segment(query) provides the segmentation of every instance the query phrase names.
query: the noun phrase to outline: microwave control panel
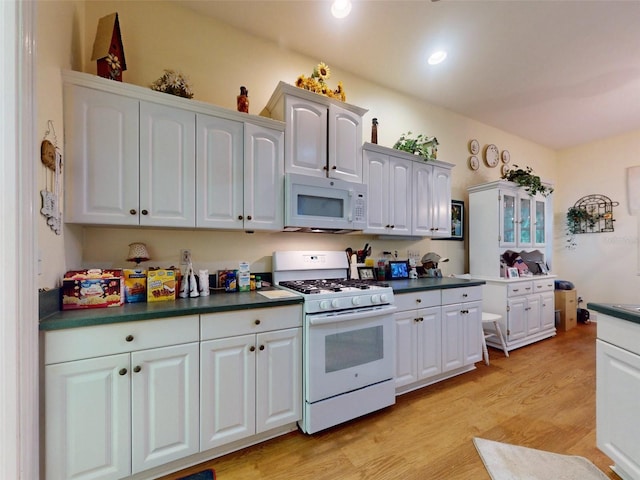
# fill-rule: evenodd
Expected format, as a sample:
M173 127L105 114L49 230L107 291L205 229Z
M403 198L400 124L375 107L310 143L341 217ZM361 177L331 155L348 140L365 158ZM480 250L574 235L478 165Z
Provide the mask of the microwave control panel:
M366 222L366 199L365 195L361 193L357 193L355 196L353 214L354 215L353 222Z

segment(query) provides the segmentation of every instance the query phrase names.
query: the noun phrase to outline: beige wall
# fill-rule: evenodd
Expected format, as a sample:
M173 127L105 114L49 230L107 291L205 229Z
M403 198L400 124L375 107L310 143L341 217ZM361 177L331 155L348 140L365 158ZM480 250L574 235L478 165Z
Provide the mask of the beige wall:
M167 2L131 1L50 2L39 2L39 26L39 66L46 66L53 82L38 85L42 104L39 119L57 118L56 127L62 122L59 68L71 68L95 74L95 65L90 56L98 19L117 10L119 15L128 69L124 74L124 82L146 86L161 75L164 68L179 69L191 78L196 99L233 109L240 85L246 85L250 94L252 114L259 114L279 80L293 83L299 74L309 75L319 59L305 57L281 47L247 35ZM510 134L398 93L330 65L332 69L331 83L341 80L345 86L348 102L368 109L365 126L376 116L379 120L379 144L390 146L406 131L436 135L440 141L439 158L457 165L453 171L453 198L467 201L466 188L471 185L499 179L500 171L483 166L475 173L468 168L468 140L475 137L483 146L492 143L511 152L512 164L530 165L539 176L555 183L554 208L560 213L586 193L603 193L622 203L616 210L616 235L626 229L629 220L617 215L624 207L622 198L624 169L634 157L615 139L599 143L607 154L595 154L598 148L588 147L558 153ZM154 258L152 264L167 266L178 263L180 248L191 248L196 268L218 268L244 259L255 264L256 270L270 270L270 255L274 250L322 248L339 250L371 243L376 257L384 250L397 251L402 258L408 250L435 251L453 260L441 265L445 274L464 272L466 267L466 242L422 240L418 242L381 240L365 235L342 236L274 233L249 235L242 232L65 227L63 240L45 231L41 233L43 268L40 284L47 287L55 286L66 269L87 265L124 266L128 243L141 240L147 243ZM587 280L574 265L596 265L587 256L586 242L598 242L607 256L621 250L619 242L634 242L623 247L632 258L635 276L637 233L625 234L625 240L605 241L606 235L582 235L593 239L578 239L579 247L570 253L563 248L563 223L556 218L556 242L554 268L564 278L576 281L581 297L594 302L602 284L612 284L618 274L609 273ZM632 281L628 281L629 288L621 287L618 297L632 301L636 296ZM604 191L598 191L604 179L614 175L618 180ZM638 151L638 134L630 136L628 149ZM575 169L592 180L576 179ZM597 262L599 268L611 272L608 265ZM43 61L42 52L46 47L48 58ZM365 140L370 135L365 127ZM56 132L62 137L61 126Z
M640 270L638 246L638 229L640 225L637 217L629 214L626 168L640 165L640 130L632 133L611 138L559 152L558 160L558 178L562 178L561 187L554 195L555 214L555 270L561 277L573 282L584 302L623 303L640 303ZM581 198L591 194L605 195L620 205L613 208L615 232L582 234L575 236L576 248L567 249L566 211Z

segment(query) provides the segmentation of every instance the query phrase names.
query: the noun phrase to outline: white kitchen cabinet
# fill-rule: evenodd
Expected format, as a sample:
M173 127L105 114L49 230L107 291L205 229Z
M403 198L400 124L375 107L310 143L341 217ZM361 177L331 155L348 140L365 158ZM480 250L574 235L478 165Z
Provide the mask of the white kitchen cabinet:
M47 480L68 479L119 479L198 452L199 428L199 407L198 316L191 316L45 332L45 440L46 476Z
M412 173L413 163L409 160L390 155L378 149L367 146L363 154L363 167L364 181L368 186L367 225L363 232L370 234L399 235L407 236L412 234L411 220L412 204Z
M283 132L255 125L202 114L197 114L197 152L196 159L198 203L196 227L212 228L279 231L283 229L284 167Z
M469 187L469 253L470 273L481 278L495 278L504 277L500 262L501 255L507 250L512 250L517 252L539 250L543 255L546 263L551 267L552 247L552 202L550 196L531 196L521 187L511 182L502 180Z
M64 90L65 138L65 220L70 223L193 227L195 223L195 195L193 189L195 170L195 117L193 113L79 85L65 84Z
M545 276L541 278L499 279L487 279L484 288L483 304L486 311L501 315L500 326L505 336L505 341L509 351L556 335L555 321L554 298L554 276ZM502 349L501 345L497 339L488 338L486 344Z
M482 359L481 340L481 318L482 290L480 286L471 286L452 289L434 290L397 294L394 298L394 303L398 310L394 315L396 339L396 363L395 386L398 395L475 369L474 364Z
M413 175L412 234L416 236L451 237L451 172L452 164L432 160L428 162L413 162Z
M640 396L640 324L624 319L618 318L600 313L597 324L596 359L596 434L598 447L616 463L612 468L621 479L628 480L637 480L640 476L640 445L637 432L640 431L640 415L638 411L638 400Z
M200 447L201 451L217 447L288 424L294 424L301 418L302 398L301 312L300 305L202 315L201 372L201 430Z
M272 118L286 122L285 139L285 172L340 179L353 182L362 183L362 118L367 110L281 82L280 81L266 107Z

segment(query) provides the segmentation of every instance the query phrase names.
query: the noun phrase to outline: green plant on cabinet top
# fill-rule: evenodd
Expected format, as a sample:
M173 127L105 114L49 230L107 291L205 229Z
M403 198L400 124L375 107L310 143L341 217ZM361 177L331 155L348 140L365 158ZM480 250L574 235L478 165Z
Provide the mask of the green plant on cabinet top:
M543 185L539 176L533 174L533 170L528 166L523 169L516 165L512 166L516 169L509 170L502 175L502 179L513 182L525 188L526 191L532 196L538 193L546 197L552 193L554 188Z

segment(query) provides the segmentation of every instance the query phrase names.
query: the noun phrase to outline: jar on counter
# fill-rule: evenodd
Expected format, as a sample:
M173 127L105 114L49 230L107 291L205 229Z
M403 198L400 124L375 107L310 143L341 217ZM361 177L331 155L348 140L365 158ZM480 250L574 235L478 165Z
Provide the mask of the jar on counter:
M250 291L252 291L256 290L256 276L253 274L251 274L250 277Z

